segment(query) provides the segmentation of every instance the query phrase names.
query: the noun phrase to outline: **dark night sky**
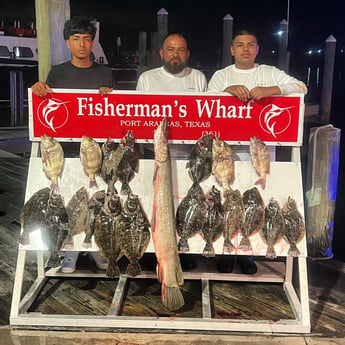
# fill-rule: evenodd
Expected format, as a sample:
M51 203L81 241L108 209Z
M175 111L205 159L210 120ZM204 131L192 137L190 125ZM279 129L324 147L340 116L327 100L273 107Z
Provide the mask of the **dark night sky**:
M169 32L178 31L187 35L192 54L214 54L221 46L223 17L229 13L234 19L234 31L241 28L248 28L258 33L261 45L261 52L264 49L269 51L277 46L278 39L274 34L279 28L279 24L282 19L287 19L287 8L288 0L269 0L253 1L231 0L206 0L200 1L176 0L172 1L166 0L132 0L128 1L112 0L70 0L71 16L84 14L92 16L101 22L101 40L106 49L115 49L116 36L120 36L122 40L122 49L129 50L136 50L138 31L145 31L149 33L156 30L157 11L161 8L165 8L168 12ZM302 0L290 0L289 50L293 52L312 49L322 49L327 38L331 33L337 40L338 49L345 47L345 31L343 27L343 1L337 0L320 1ZM35 0L13 0L9 2L2 1L0 5L1 20L21 19L23 23L27 20L34 20L35 14Z

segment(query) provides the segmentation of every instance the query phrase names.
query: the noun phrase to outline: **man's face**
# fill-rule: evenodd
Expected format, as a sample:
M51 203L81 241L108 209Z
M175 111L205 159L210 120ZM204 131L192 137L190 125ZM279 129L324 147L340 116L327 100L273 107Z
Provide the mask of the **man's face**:
M90 58L90 54L93 46L93 42L92 38L90 34L84 33L86 34L75 34L70 36L68 40L66 40L67 47L70 49L72 55L72 59L75 58L82 60Z
M235 38L230 48L231 53L234 58L236 67L243 69L248 69L254 67L254 63L259 50L259 46L255 37L251 35L240 35Z
M184 38L177 35L173 35L167 37L163 44L163 48L159 52L164 66L171 74L176 74L182 71L187 65L190 53L188 49L186 40Z

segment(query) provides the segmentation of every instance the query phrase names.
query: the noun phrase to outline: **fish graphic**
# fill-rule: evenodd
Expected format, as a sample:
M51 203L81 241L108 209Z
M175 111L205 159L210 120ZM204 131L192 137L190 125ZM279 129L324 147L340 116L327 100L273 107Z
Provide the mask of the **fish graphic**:
M276 117L280 116L285 110L292 108L293 107L290 107L282 108L274 104L272 104L271 107L271 109L266 112L264 118L264 122L267 128L271 134L275 137L276 137L275 128L274 128L277 122L276 119Z
M56 133L56 129L54 128L53 121L54 120L55 116L50 117L50 120L49 117L50 113L51 113L55 111L62 105L69 102L58 102L54 100L50 99L47 104L47 105L44 106L42 110L42 116L49 127L50 128Z

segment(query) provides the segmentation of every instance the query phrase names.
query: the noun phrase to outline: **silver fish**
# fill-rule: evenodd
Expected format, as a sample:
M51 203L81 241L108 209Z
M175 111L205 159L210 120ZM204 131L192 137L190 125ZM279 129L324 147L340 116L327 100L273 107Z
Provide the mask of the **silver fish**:
M223 233L224 226L223 213L223 209L221 203L221 194L219 190L213 185L212 188L207 192L206 197L207 202L206 221L202 229L202 233L203 237L206 242L202 255L209 258L215 256L215 252L213 244Z
M193 147L190 153L186 166L188 170L189 175L193 183L200 183L205 180L211 175L212 171L212 151L213 135L206 135L198 139L198 140Z
M303 237L305 234L305 225L304 220L301 214L297 208L296 202L293 198L289 196L287 200L282 209L283 216L285 225L285 232L284 236L290 245L288 252L288 255L293 256L299 256L300 252L296 245Z
M265 209L265 220L264 225L262 229L262 233L264 238L264 240L267 244L267 249L265 257L269 259L275 259L277 256L275 251L274 246L283 236L285 231L285 227L284 220L281 209L277 201L272 198L269 203Z
M22 231L18 241L23 245L27 245L30 244L30 233L38 229L41 229L45 227L45 221L47 209L48 202L50 195L50 188L46 187L34 193L25 203L20 213L20 220Z
M255 136L251 138L250 148L250 152L252 165L260 178L255 182L255 185L261 185L262 189L265 189L266 185L266 175L270 173L270 154L267 147L265 143Z
M66 207L66 211L68 215L69 225L69 232L68 236L64 242L63 247L65 249L69 249L74 247L73 236L81 233L89 231L90 223L89 200L89 196L86 189L83 185L72 197L68 203Z
M100 145L93 139L85 135L81 139L80 154L81 163L85 173L89 179L89 188L98 187L95 176L99 173L101 167L102 161L102 153Z
M231 190L231 184L233 184L235 176L235 168L233 152L230 146L225 142L218 138L213 139L213 150L212 148L213 155L212 168L212 172L215 177L218 184L222 187L224 191Z
M188 190L187 195L183 198L178 207L176 213L176 224L177 232L180 237L178 244L178 250L181 252L188 252L189 248L188 239L201 232L204 225L206 221L206 216L207 208L206 197L202 189L198 183L193 183L192 187Z
M223 204L224 220L224 238L223 251L230 253L236 248L231 241L236 235L240 232L244 222L244 206L242 196L239 190L232 191L228 190L224 192L224 200Z
M126 256L129 261L126 271L127 274L134 277L140 274L141 269L139 261L145 252L150 241L151 235L149 228L150 224L137 196L130 193L125 201L121 214L118 218L117 223L118 228L120 245L122 253Z
M264 223L264 212L265 208L263 200L256 186L243 193L243 201L245 210L245 214L244 223L241 230L243 237L240 243L239 248L245 251L248 251L252 249L251 242L250 244L249 236L259 231L263 227Z
M176 310L180 308L184 305L184 299L180 287L184 282L183 272L181 266L177 249L177 236L176 229L173 196L171 162L167 137L167 119L165 116L154 133L154 141L155 163L153 180L154 190L154 194L153 211L151 223L152 234L158 266L157 269L158 280L162 283L161 299L164 306L170 310Z
M59 192L58 178L61 178L64 167L65 160L64 159L64 153L62 147L58 141L48 135L44 134L41 138L41 157L43 166L43 170L48 179L51 181L51 189L55 192Z

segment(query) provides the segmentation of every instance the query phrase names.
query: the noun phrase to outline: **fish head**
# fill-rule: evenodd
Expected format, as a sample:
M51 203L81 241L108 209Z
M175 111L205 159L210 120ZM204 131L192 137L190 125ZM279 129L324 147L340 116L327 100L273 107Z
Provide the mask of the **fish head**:
M154 136L154 144L155 160L163 162L166 161L169 157L169 153L167 135L167 125L168 121L166 117L165 116L155 131Z

